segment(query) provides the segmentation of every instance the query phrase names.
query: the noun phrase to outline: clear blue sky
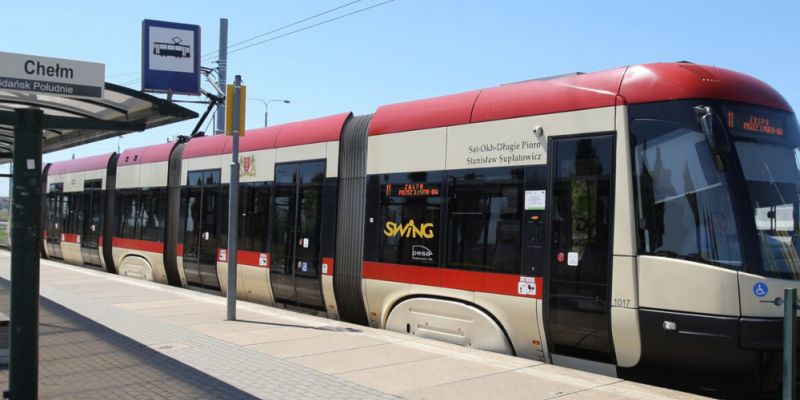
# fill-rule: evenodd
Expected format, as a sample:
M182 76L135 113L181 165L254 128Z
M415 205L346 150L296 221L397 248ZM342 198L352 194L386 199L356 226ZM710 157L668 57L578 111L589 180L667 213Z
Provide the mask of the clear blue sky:
M372 113L379 105L498 85L503 83L576 71L588 72L636 63L685 60L732 69L755 76L778 89L796 110L800 105L800 1L504 1L456 1L399 0L229 55L229 81L235 73L243 76L250 97L291 99L291 105L270 103L271 125L349 111L359 114ZM10 1L4 4L3 33L0 37L0 51L92 61L106 64L106 81L121 84L140 78L141 20L152 19L201 25L203 54L218 50L219 18L228 18L230 45L352 1L256 1L250 2L162 1L103 1ZM196 122L191 121L45 155L45 161L54 161L117 150L162 142L177 134L187 134ZM362 0L338 11L262 38L266 39L305 26L376 4L385 0ZM247 126L262 126L264 105L251 101L247 105ZM0 185L0 196L6 193L8 185ZM203 107L191 107L200 113Z

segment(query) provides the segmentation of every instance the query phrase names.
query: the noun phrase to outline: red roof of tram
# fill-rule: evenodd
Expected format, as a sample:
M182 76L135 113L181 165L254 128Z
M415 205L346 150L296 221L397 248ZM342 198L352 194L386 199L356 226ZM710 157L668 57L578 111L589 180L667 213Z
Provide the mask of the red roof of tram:
M117 163L118 166L134 165L139 164L151 163L168 161L173 148L177 142L170 142L160 144L140 147L126 150L121 153Z
M59 175L69 173L106 169L110 159L115 153L113 152L100 155L93 156L52 163L52 164L48 171L48 176Z
M344 124L352 113L348 112L319 118L255 129L246 131L245 136L240 138L239 151L244 152L326 142L339 140ZM231 149L231 138L225 135L218 135L191 139L187 144L182 157L185 159L230 153Z
M482 90L382 106L377 109L369 127L369 134L374 135L512 118L602 107L615 106L618 94L629 104L684 99L701 98L738 101L791 111L791 107L779 93L763 82L747 75L721 68L687 63L656 63L631 66L591 73L520 82Z

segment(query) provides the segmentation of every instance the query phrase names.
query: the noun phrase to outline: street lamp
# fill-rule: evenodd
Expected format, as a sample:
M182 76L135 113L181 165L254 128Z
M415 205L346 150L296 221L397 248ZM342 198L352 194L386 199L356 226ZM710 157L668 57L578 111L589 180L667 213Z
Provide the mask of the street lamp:
M291 102L290 100L278 99L274 99L266 100L259 98L246 98L249 100L256 100L261 101L264 106L265 106L264 119L264 127L268 126L268 107L269 103L276 102L281 102L285 104L290 104Z

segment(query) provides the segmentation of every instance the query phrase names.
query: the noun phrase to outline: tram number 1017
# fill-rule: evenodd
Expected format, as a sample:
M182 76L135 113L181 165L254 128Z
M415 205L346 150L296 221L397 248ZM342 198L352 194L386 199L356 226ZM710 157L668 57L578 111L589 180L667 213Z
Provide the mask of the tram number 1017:
M616 307L629 307L631 302L631 300L630 299L618 298L614 298L613 301L613 306Z

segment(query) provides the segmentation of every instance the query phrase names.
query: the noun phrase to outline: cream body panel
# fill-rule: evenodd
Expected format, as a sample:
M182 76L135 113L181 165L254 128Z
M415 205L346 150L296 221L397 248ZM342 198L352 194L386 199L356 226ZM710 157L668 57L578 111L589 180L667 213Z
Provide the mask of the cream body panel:
M635 257L619 256L615 255L612 259L611 306L611 333L618 365L625 367L631 367L637 364L641 356L641 339L638 309L639 303L637 269Z
M613 255L635 256L635 246L636 240L632 178L632 169L630 146L630 140L628 130L628 120L627 107L620 106L616 108L616 128L615 175L614 202Z
M527 320L536 321L536 304L535 299L501 295L432 286L393 283L409 287L407 292L400 290L392 290L379 300L382 307L378 315L383 322L382 327L400 332L406 332L406 323L423 325L411 327L414 335L497 352L512 354L512 349L516 350L518 355L536 359L543 358L541 346L534 347L532 341L540 336L537 324L520 324L513 321ZM505 328L514 344L512 348L501 328ZM489 315L471 305L465 303L474 304L488 311ZM400 301L409 295L414 297L410 300ZM419 307L428 308L426 312L418 311ZM437 309L437 302L442 302L442 309ZM370 281L369 285L383 281ZM496 318L500 325L495 323L492 317Z
M145 188L162 187L166 187L168 183L168 161L162 161L164 162L148 163L139 165L139 186Z
M740 316L738 272L722 268L683 260L650 256L638 256L638 280L639 307L694 313L699 313L715 315Z
M332 178L338 177L339 157L339 141L326 142L326 177Z
M639 307L638 293L638 283L635 257L619 256L614 255L612 259L611 290L611 304L615 306L635 309Z
M130 249L118 247L112 247L112 253L118 274L157 282L167 284L167 280L163 257L161 253Z
M106 261L103 253L103 246L99 246L98 248L98 252L100 260L101 266L104 270L108 271L108 269Z
M136 164L134 165L130 165L122 166L118 167L117 171L116 182L116 188L118 189L137 188L141 187L139 183L140 179L140 165Z
M240 153L240 182L253 182L274 181L274 168L276 153L276 149L270 149L266 150L262 150ZM254 172L251 174L245 174L242 164L244 157L254 157Z
M547 138L560 135L610 131L614 131L614 106L593 109L525 117L447 127L447 160L446 169L453 170L471 168L485 168L502 166L546 164ZM533 132L534 127L542 127L544 135L538 139ZM513 159L515 155L523 159Z
M222 262L217 261L216 266L220 289L223 295L227 296L228 288L228 261ZM237 264L237 284L236 291L237 293L236 298L242 300L248 300L247 290L243 281L243 265Z
M333 277L329 275L321 275L321 283L322 293L326 308L328 318L339 320L338 308L335 298L333 284Z
M64 175L58 174L60 175L49 175L47 179L48 186L47 187L47 192L50 193L50 190L49 185L52 184L63 183L64 181Z
M138 255L129 255L121 259L121 263L117 265L119 275L143 280L152 281L156 281L154 270L152 266L145 257Z
M272 306L274 305L274 300L271 288L271 284L269 278L269 269L267 268L240 264L238 272L242 278L247 292L247 297L250 301Z
M230 177L230 153L224 163L223 159L224 157L219 155L193 158L182 160L181 178L181 186L186 186L189 172L206 170L221 169L221 178L224 182L228 182Z
M99 169L95 170L71 172L66 174L53 176L48 178L48 184L53 183L63 183L63 192L82 192L84 189L84 182L87 180L101 180L101 187L104 191L106 187L105 176L106 178L106 169Z
M463 301L473 303L475 302L475 292L471 291L455 289L443 287L411 284L409 290L409 295L428 295L460 300Z
M475 292L475 303L494 317L505 330L517 355L521 357L544 361L544 353L541 340L542 335L537 323L538 317L538 309L537 304L541 301L534 298L504 295L480 292ZM535 341L539 342L538 346Z
M513 354L513 350L500 327L491 317L481 310L473 306L460 302L428 297L418 297L405 300L396 305L387 319L386 329L402 333L409 333L418 337L427 338L474 348L506 354Z
M84 172L73 172L69 173L63 174L63 191L68 193L71 192L78 192L83 191L84 187Z
M304 161L308 160L325 159L327 152L326 148L328 143L313 143L315 144L310 144L279 148L276 150L276 163L281 163L297 161Z
M408 132L385 134L368 137L367 168L367 175L375 174L420 171L436 171L445 169L445 152L447 140L447 128L442 127Z
M768 278L743 272L739 272L739 285L741 292L741 315L744 317L772 317L783 318L784 308L782 304L785 288L797 288L800 292L800 281L787 280L772 278ZM762 283L766 285L766 293L759 291L759 294L764 293L760 298L756 293L756 283ZM781 299L781 305L775 305L775 299Z
M66 242L62 240L61 245L63 260L71 264L80 265L84 265L81 253L80 243L72 243Z
M447 132L447 138L446 169L450 170L484 168L526 165L542 165L546 163L547 141L547 136L537 137L532 133L533 127L541 124L543 118L519 118L515 119L495 121L448 127Z
M630 308L617 307L611 306L611 331L617 363L621 367L632 367L638 364L641 357L641 338L639 328L639 320L638 309Z
M183 260L183 256L177 256L177 265L180 279L181 283L181 287L185 288L188 286L184 270Z
M101 180L101 189L104 190L106 189L106 169L96 169L98 170L83 171L83 181L92 180ZM81 185L80 190L84 190L83 185Z
M410 292L410 284L405 283L368 279L364 279L363 292L366 300L365 304L367 307L367 314L370 325L375 328L384 328L387 315L385 314L398 299L408 296Z
M536 302L537 319L536 319L538 330L540 333L540 339L542 350L543 358L538 361L543 361L550 360L550 354L548 348L547 340L547 336L545 331L544 314L544 301L540 300Z

